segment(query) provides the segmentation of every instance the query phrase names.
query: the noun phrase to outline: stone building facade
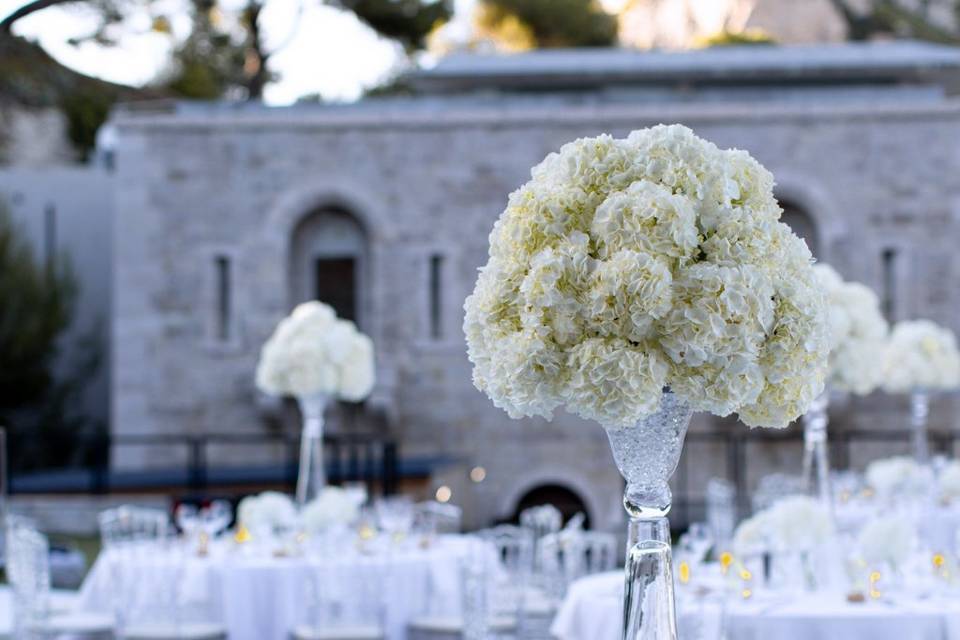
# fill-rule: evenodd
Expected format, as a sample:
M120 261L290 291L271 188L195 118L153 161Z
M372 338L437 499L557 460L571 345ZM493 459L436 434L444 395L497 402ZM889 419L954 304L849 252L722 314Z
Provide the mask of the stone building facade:
M661 122L682 122L720 146L746 148L775 174L788 221L807 237L817 257L879 291L892 318L927 317L960 330L957 242L960 237L960 105L943 90L943 77L960 69L960 52L908 43L665 54L621 52L536 53L510 58L454 58L412 78L419 97L340 106L283 109L182 108L164 113L122 113L115 117L117 189L114 241L112 422L115 433L263 431L263 412L252 381L259 347L290 307L322 290L338 298L376 343L378 382L367 408L384 413L406 456L441 455L487 469L483 483L470 484L464 471L436 473L454 488L454 500L469 503L472 523L510 516L524 495L543 486L565 487L580 499L593 523L604 527L620 520L619 483L602 429L569 416L512 421L472 387L461 329L462 304L486 258L488 235L510 192L527 179L532 165L570 139L607 132L617 135ZM904 410L898 400L873 396L856 402L859 423L898 425ZM748 449L751 475L773 468L799 470L796 447ZM698 487L710 475L728 475L725 458L708 444L689 448ZM693 429L746 429L740 425L698 417ZM280 454L259 448L256 452L223 449L223 460ZM938 427L948 427L949 407L942 402L934 413ZM119 463L142 464L131 452Z

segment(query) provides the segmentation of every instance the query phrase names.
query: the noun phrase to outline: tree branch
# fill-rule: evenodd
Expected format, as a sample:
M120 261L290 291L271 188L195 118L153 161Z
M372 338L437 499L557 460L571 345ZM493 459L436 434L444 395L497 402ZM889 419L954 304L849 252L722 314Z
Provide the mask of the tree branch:
M12 27L15 22L29 15L52 6L74 2L84 1L86 0L33 0L15 10L0 22L0 33L5 34L11 33Z

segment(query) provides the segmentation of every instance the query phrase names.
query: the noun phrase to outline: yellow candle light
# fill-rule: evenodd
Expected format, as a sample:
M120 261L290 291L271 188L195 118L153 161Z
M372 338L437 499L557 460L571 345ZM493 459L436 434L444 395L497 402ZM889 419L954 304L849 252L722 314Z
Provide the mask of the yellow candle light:
M869 594L872 599L877 599L881 597L881 592L877 588L877 584L880 580L881 576L880 572L875 570L870 573L869 577L869 581L870 587Z
M752 590L748 588L746 588L742 590L741 595L743 599L748 599L753 596L752 595Z
M932 560L934 568L938 570L944 566L946 559L944 555L940 553L934 553Z
M681 584L687 584L690 579L690 566L688 562L682 561L679 566L679 580Z
M236 532L234 536L234 541L239 544L243 544L251 540L251 535L249 531L245 526L242 525L238 527Z
M726 552L721 553L720 558L721 572L722 570L723 575L726 575L729 568L733 562L734 559L732 553L724 551Z

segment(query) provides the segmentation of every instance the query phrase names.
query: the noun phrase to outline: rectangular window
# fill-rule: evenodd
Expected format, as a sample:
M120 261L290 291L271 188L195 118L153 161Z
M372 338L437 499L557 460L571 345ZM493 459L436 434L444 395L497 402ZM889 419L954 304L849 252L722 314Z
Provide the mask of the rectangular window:
M893 322L895 319L897 300L897 269L896 265L897 259L897 250L893 248L885 248L882 253L882 284L883 288L882 307L883 312L888 321Z
M435 254L430 257L429 272L429 315L430 337L435 340L443 338L442 315L442 278L443 256Z
M215 283L216 305L215 309L216 319L216 339L225 343L231 339L231 320L232 310L230 257L221 255L214 258L215 273Z

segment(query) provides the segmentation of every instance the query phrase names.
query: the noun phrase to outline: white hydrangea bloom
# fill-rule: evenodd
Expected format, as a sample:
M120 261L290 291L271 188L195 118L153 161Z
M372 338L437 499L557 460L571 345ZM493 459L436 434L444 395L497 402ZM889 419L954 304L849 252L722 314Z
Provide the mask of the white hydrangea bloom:
M926 492L931 479L925 469L909 456L894 456L873 461L866 467L865 476L867 484L875 490L877 494L885 498L894 495L921 495Z
M960 354L953 332L926 320L898 322L893 328L884 355L883 378L883 389L891 393L906 393L918 390L951 390L960 386Z
M903 518L887 515L870 520L860 532L857 543L860 555L864 561L873 568L888 566L896 569L909 560L914 550L916 535L912 525Z
M874 390L883 379L883 355L888 332L888 325L881 312L878 298L874 292L862 284L844 281L833 268L825 264L816 264L814 269L827 301L830 332L830 371L828 382L833 388L864 395Z
M337 318L332 308L320 302L313 301L298 305L290 315L279 323L274 332L262 348L256 374L256 383L259 389L271 395L305 396L319 394L326 394L350 401L359 401L369 395L374 383L374 354L371 340L357 330L352 322Z
M657 410L665 386L697 409L724 415L736 412L751 426L783 427L801 414L823 389L828 351L825 306L806 245L778 221L781 211L773 195L773 177L744 151L722 151L684 127L660 125L617 140L607 135L570 142L531 170L532 179L513 193L490 235L490 256L465 304L464 326L475 385L513 417L540 415L548 418L560 407L611 427L632 425Z
M290 528L295 526L297 518L297 510L291 498L282 493L269 491L253 496L248 496L239 503L237 511L237 522L251 531L280 528Z
M304 507L301 513L301 520L304 530L309 533L320 533L333 526L351 524L359 515L362 496L335 486L328 486L313 500Z

